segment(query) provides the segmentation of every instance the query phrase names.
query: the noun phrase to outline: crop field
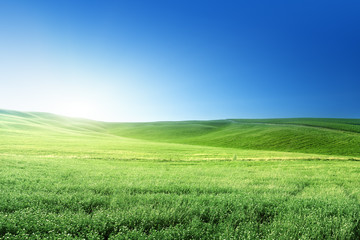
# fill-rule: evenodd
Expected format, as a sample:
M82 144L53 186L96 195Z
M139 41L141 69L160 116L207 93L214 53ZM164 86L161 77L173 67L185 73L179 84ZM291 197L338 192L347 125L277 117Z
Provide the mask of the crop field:
M194 121L142 123L109 123L67 118L45 113L28 113L0 110L0 239L360 239L360 119L279 119Z

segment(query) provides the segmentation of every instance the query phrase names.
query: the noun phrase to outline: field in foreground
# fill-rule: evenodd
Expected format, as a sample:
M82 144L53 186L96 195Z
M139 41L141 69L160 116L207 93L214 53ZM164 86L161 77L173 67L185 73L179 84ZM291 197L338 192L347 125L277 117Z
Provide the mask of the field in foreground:
M346 129L347 125L327 120L321 125L321 120L312 121L321 126L298 126L292 123L260 124L253 121L249 130L249 123L239 123L235 120L195 123L175 123L187 126L175 127L170 123L154 123L156 127L148 127L152 124L111 124L63 118L44 114L31 114L3 111L0 116L0 239L70 239L74 238L97 239L232 239L360 239L360 170L356 145L359 135L355 123L351 129ZM307 143L311 145L319 138L331 138L332 146L339 147L325 154L327 146L320 142L314 147L303 148L301 144ZM285 141L289 131L301 133L301 138L290 144ZM242 148L238 147L248 139L257 134L263 145L253 142ZM280 150L265 140L273 136ZM283 133L282 144L279 138L279 131ZM347 146L345 139L353 139Z

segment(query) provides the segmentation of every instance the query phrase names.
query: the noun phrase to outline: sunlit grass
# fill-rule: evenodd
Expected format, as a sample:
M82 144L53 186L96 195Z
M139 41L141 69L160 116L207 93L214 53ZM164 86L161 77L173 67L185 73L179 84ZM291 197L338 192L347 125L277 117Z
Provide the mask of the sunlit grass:
M360 170L358 158L353 156L259 150L224 147L193 145L182 143L173 143L158 136L153 141L130 138L111 134L108 124L89 121L75 120L44 115L0 115L0 239L71 239L75 238L96 239L290 239L360 239ZM187 139L192 133L185 133ZM166 134L160 131L159 135Z
M318 161L300 160L278 161L143 161L127 161L103 159L83 159L32 157L3 157L1 159L1 174L0 233L4 236L21 239L27 236L79 237L86 238L134 238L149 237L170 239L197 238L280 238L284 239L311 238L326 238L355 239L359 236L360 198L359 184L360 170L356 161Z

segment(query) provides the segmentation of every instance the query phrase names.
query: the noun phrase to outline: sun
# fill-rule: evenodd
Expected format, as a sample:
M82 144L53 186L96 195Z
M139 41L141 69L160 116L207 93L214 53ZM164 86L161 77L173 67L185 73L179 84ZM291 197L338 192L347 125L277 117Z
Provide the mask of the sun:
M75 99L69 100L71 99L67 99L55 106L54 112L63 115L71 117L86 118L92 119L96 117L97 106L92 101L79 99Z

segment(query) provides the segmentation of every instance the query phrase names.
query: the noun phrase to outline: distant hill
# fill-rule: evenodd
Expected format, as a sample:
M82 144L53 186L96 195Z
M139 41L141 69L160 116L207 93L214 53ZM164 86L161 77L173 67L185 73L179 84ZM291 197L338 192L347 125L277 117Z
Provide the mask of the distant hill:
M138 123L109 123L82 119L70 118L47 113L32 113L4 110L0 110L0 129L4 132L20 132L24 134L33 134L37 132L45 133L72 134L103 134L157 142L176 143L227 148L292 152L360 157L360 119L336 119L300 118L278 119L236 119L201 121L182 121Z
M268 150L325 154L359 156L360 154L360 119L322 119L300 118L298 119L234 119L224 120L202 121L164 122L142 123L114 123L107 126L109 132L121 136L158 141L225 147L247 149Z

